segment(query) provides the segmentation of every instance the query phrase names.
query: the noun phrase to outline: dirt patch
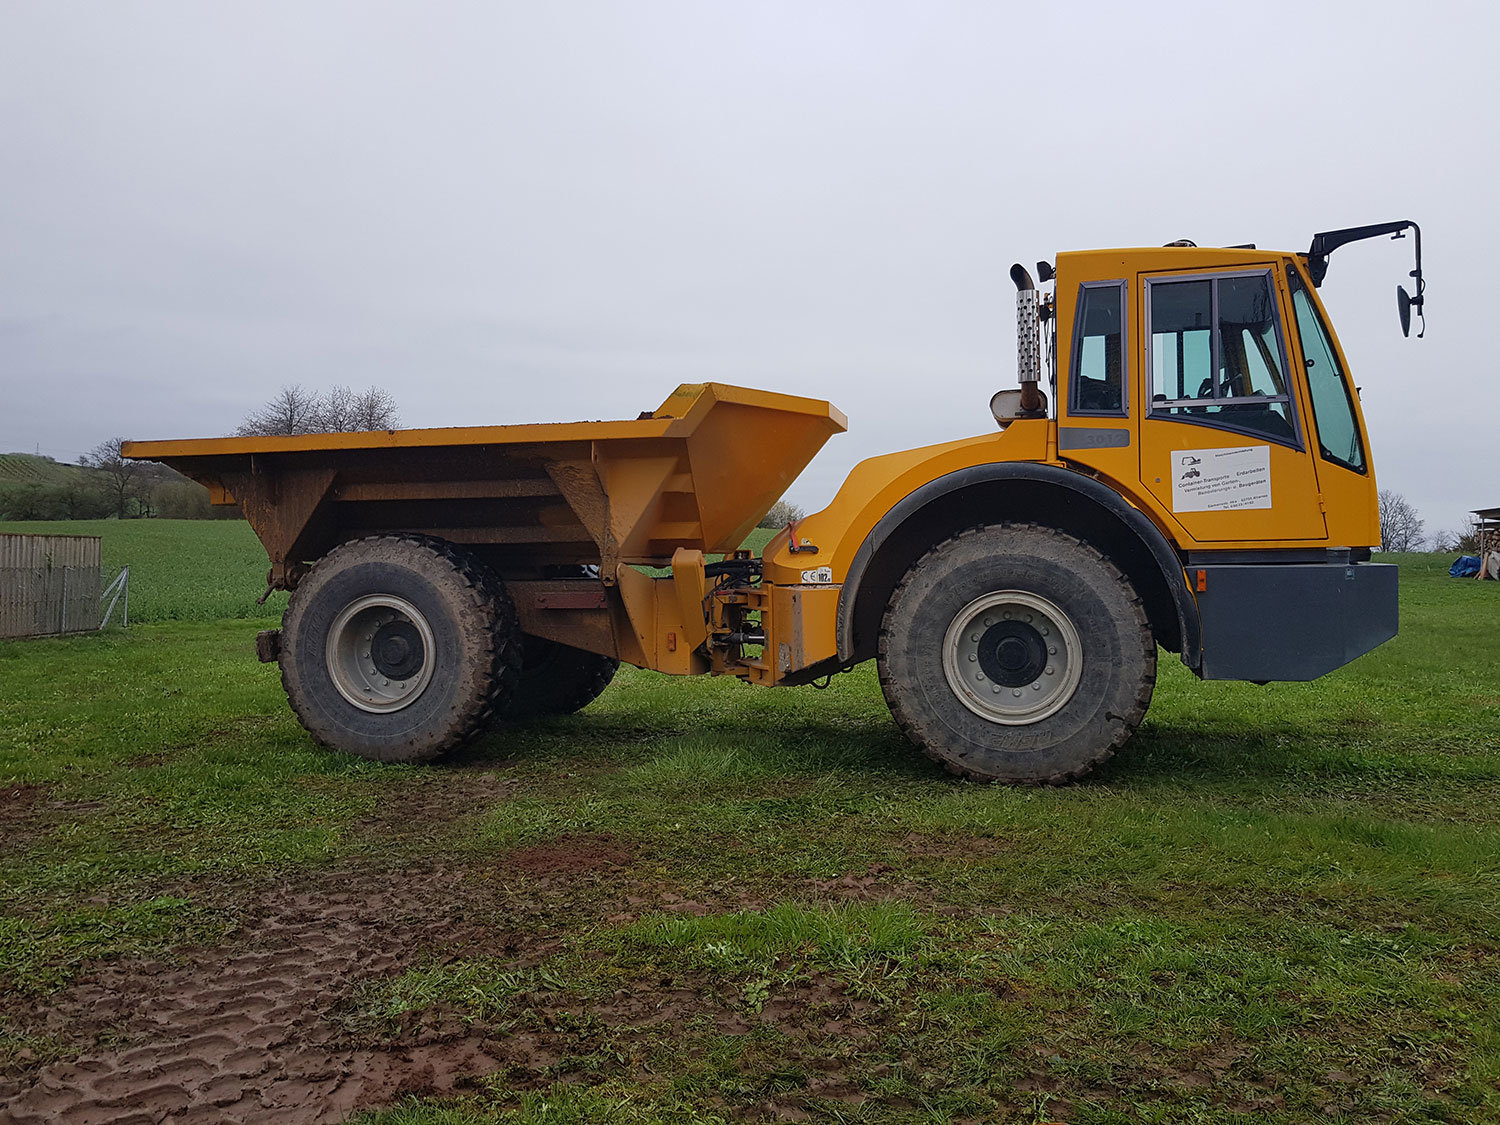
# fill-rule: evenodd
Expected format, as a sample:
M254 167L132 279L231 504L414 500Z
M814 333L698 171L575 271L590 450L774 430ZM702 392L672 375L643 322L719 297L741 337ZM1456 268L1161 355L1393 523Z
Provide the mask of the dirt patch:
M360 834L377 836L394 843L413 839L428 840L442 826L479 812L513 795L517 782L488 771L469 769L449 769L430 773L417 778L406 777L382 794L376 811L357 823Z
M163 751L135 755L126 760L124 764L127 768L134 769L150 768L167 763L177 756Z
M503 870L543 876L578 875L622 868L629 865L634 858L631 850L607 834L566 834L545 843L513 851L501 858L499 865Z
M869 866L864 873L848 873L834 878L810 880L811 898L844 901L870 902L899 899L915 899L919 890L912 884L895 879L895 869L888 864L877 863Z
M448 1035L439 1041L371 1047L341 1042L339 1028L325 1017L360 981L399 970L419 951L445 944L472 945L506 941L506 935L464 915L460 875L439 869L378 874L342 872L296 888L275 888L250 905L244 925L221 946L190 951L178 962L134 960L104 967L36 1015L34 1032L89 1045L81 1057L0 1082L0 1122L175 1122L276 1122L290 1124L340 1121L356 1108L382 1105L410 1093L446 1093L502 1065L478 1036Z
M52 798L53 787L44 783L10 782L0 785L0 854L22 850L54 826L95 813L103 808L102 803L94 801L62 800Z
M49 789L46 785L26 782L8 782L0 786L0 825L8 825L14 821L27 819L38 804L45 802Z

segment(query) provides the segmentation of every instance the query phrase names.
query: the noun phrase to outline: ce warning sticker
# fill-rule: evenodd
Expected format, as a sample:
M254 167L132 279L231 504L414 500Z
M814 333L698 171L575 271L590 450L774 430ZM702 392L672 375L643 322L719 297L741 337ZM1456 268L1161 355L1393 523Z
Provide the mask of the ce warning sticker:
M825 566L802 571L802 584L831 584L833 580L831 567Z
M1173 451L1171 455L1171 471L1173 475L1173 511L1178 512L1197 512L1271 508L1270 446L1257 446Z

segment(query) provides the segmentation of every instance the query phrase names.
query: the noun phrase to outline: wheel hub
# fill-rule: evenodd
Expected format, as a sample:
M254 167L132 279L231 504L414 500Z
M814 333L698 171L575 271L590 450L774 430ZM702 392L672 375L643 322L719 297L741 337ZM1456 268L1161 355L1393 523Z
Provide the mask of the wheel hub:
M1044 674L1047 661L1047 647L1036 627L1021 621L1003 620L985 631L977 645L977 663L989 679L1004 686L1017 687L1028 685Z
M1040 721L1056 713L1073 697L1081 677L1083 650L1079 634L1067 614L1046 598L1022 590L992 592L972 601L955 615L945 635L942 656L945 677L954 694L969 710L987 720L1006 725L1026 725Z
M372 662L377 670L387 678L408 679L422 667L425 655L419 631L408 621L394 620L381 626L377 630L371 643Z
M326 645L326 662L331 682L342 697L350 704L367 712L388 713L410 706L421 696L432 679L434 642L432 629L424 615L410 602L394 595L376 594L359 597L344 608L329 626Z

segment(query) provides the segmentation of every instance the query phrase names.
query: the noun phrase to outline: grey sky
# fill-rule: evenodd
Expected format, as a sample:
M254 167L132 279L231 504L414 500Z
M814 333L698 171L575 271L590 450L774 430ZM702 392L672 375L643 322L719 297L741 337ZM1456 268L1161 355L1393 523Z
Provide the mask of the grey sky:
M1014 380L1011 261L1034 262L1061 249L1162 243L1177 238L1304 250L1313 231L1404 217L1422 223L1430 314L1426 340L1400 338L1392 292L1410 268L1410 243L1365 242L1337 252L1323 291L1362 389L1382 485L1406 493L1434 528L1456 526L1466 509L1500 502L1485 454L1500 407L1492 358L1480 348L1489 322L1481 255L1497 246L1497 10L1485 4L1094 4L832 3L18 3L0 0L0 445L70 459L103 438L220 435L283 383L381 385L397 395L407 426L632 417L682 382L713 379L829 398L852 420L789 493L804 507L820 508L858 458L989 430L988 396Z

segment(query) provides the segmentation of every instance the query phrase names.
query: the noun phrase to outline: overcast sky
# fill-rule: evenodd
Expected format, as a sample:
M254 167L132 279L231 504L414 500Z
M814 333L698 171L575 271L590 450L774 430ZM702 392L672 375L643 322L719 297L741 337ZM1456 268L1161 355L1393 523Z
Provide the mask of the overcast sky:
M284 383L379 385L394 393L409 427L628 417L657 405L678 382L716 380L829 398L851 418L788 496L811 510L826 504L852 463L866 456L991 430L989 395L1014 383L1012 261L1031 263L1065 249L1194 241L1305 250L1314 231L1408 217L1422 224L1430 311L1427 339L1401 339L1393 293L1410 268L1410 242L1363 242L1336 253L1323 291L1362 390L1381 485L1407 494L1434 529L1455 527L1469 508L1500 504L1492 447L1500 403L1483 257L1496 249L1500 10L1490 4L1295 4L683 3L145 3L0 0L0 445L70 460L102 439L222 435Z

